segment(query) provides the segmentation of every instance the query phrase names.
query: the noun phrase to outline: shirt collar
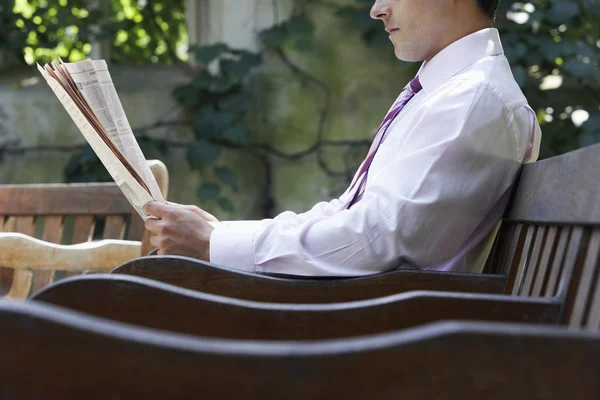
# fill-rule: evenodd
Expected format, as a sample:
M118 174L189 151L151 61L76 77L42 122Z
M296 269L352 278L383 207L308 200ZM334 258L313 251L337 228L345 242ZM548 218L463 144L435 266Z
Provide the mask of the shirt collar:
M497 28L486 28L463 37L449 45L437 54L428 62L423 62L419 70L418 74L421 85L425 91L433 90L439 85L465 68L479 60L485 57L504 54Z

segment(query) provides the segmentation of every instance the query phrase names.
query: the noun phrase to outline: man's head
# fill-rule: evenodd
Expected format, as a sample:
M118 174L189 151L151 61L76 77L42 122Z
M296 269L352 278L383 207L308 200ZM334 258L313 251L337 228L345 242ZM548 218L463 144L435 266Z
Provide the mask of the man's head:
M371 18L382 20L386 29L390 34L390 39L394 45L396 57L405 61L416 61L429 60L442 49L453 42L469 34L481 29L492 26L496 9L498 4L498 0L376 0L371 10Z

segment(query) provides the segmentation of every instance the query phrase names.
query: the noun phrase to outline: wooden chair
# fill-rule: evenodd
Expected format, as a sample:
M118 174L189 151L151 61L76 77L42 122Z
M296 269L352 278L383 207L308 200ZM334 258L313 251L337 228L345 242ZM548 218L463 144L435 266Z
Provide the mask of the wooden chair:
M600 351L598 283L596 278L594 292L582 316L585 331L533 325L466 322L442 322L402 331L357 338L309 342L249 341L202 338L131 326L36 303L13 303L0 305L0 343L5 344L0 355L0 393L7 398L34 398L55 399L158 398L279 399L421 399L432 398L469 399L600 399L600 383L596 374L600 367ZM200 320L202 316L188 316Z
M90 184L56 184L0 185L0 255L0 294L15 299L23 299L64 275L69 276L86 272L106 272L128 260L149 253L149 235L144 233L143 221L135 211L115 183L94 183ZM168 173L165 165L157 160L150 160L149 164L165 197L168 190ZM96 238L107 239L119 239L85 243ZM63 246L70 243L78 244L74 246Z
M397 270L372 276L346 279L287 279L246 273L185 257L165 256L144 257L132 260L115 269L113 273L135 275L194 290L248 300L287 303L321 303L358 300L379 297L412 290L439 290L469 292L544 295L552 295L560 270L549 273L551 265L560 261L566 254L565 248L573 245L573 234L576 239L600 223L600 144L579 150L524 166L513 196L485 269L486 274L471 274Z

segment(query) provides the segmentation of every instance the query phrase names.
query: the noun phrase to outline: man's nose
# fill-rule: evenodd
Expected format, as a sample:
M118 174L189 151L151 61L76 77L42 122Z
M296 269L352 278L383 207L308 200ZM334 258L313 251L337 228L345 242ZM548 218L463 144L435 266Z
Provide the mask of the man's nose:
M370 14L371 18L376 19L382 19L388 16L389 14L389 0L376 0L370 11Z

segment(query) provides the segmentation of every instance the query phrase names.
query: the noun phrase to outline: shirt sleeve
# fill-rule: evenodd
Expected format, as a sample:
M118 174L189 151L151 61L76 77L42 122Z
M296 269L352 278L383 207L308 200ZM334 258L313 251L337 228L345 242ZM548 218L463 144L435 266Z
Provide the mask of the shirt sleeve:
M518 119L484 83L474 88L457 82L413 114L409 127L401 143L387 139L381 146L370 168L369 177L362 199L349 209L338 211L342 201L318 207L321 211L300 216L294 215L246 224L225 226L212 232L210 247L211 262L252 272L280 273L311 276L354 276L372 274L394 269L406 262L420 269L443 262L454 255L503 194L513 183L522 160L522 149L514 134L528 133L529 126L514 125L526 120L527 111L519 111Z

